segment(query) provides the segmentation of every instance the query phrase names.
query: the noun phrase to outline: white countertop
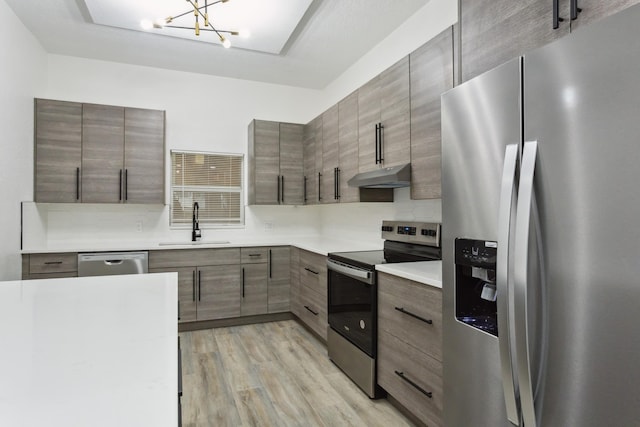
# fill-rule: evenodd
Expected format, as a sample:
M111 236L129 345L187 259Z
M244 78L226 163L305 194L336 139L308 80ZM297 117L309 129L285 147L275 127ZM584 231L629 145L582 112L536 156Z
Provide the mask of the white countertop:
M190 249L199 248L217 248L267 246L293 246L325 256L330 252L374 250L382 249L383 243L381 238L379 242L361 241L356 238L352 239L341 239L318 236L280 236L274 235L273 237L250 240L218 240L217 242L223 241L226 243L215 243L217 240L204 240L193 244L187 241L181 242L152 242L144 241L120 243L108 243L98 242L94 244L73 244L55 247L37 248L22 250L22 254L41 253L84 252L119 251L146 250Z
M397 263L376 265L376 270L378 271L387 273L438 288L442 288L442 261L423 261L421 262Z
M0 403L0 426L62 426L66 427L87 426L172 426L177 426L177 273L0 282Z

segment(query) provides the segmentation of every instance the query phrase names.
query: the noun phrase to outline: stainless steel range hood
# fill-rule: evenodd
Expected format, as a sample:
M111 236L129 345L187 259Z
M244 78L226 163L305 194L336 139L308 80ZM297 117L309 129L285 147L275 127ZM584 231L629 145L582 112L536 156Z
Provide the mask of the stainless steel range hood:
M348 181L348 185L352 187L369 188L395 188L406 187L410 185L411 165L409 164L378 169L374 171L361 173L356 175Z

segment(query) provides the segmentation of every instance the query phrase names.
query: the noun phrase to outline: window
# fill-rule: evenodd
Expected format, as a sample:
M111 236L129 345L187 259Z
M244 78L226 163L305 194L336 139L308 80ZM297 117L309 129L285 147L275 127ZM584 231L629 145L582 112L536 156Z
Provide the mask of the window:
M243 154L225 154L171 151L171 158L172 175L171 180L171 209L170 220L172 226L192 226L193 203L198 201L199 213L199 224L204 225L231 226L244 224L242 172Z

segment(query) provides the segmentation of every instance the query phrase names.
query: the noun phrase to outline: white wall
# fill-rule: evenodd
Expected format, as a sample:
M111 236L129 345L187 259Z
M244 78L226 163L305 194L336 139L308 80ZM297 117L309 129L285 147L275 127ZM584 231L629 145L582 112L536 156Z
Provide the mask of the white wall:
M33 96L43 87L46 70L46 54L39 44L4 1L0 0L0 94L0 127L2 131L0 142L0 199L2 203L0 210L0 280L14 280L19 278L21 269L20 256L20 201L31 199L33 183Z
M36 95L47 98L161 109L167 110L167 164L171 148L182 149L247 153L247 125L252 118L305 123L385 69L454 23L457 16L457 2L449 0L430 0L427 4L386 39L364 56L324 90L319 91L122 64L49 54L46 89ZM238 230L204 230L204 236L213 239L243 239L268 233L343 235L348 232L365 240L379 240L379 227L381 219L397 219L433 221L441 221L440 201L410 201L408 189L397 189L394 204L346 204L326 206L291 207L246 207L246 228ZM173 231L168 228L167 207L78 205L32 205L27 206L29 227L25 248L38 248L71 246L76 243L98 241L109 243L136 241L181 240L189 237L189 231ZM144 230L138 231L137 225L142 220Z

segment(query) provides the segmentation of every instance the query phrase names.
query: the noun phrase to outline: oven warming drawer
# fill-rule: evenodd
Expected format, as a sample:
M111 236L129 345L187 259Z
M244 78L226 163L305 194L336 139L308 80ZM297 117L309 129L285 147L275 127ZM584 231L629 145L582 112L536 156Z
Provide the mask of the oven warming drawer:
M331 327L327 327L327 345L329 358L342 370L350 377L352 381L366 393L370 398L374 398L378 397L376 383L376 361L349 341L336 332Z

